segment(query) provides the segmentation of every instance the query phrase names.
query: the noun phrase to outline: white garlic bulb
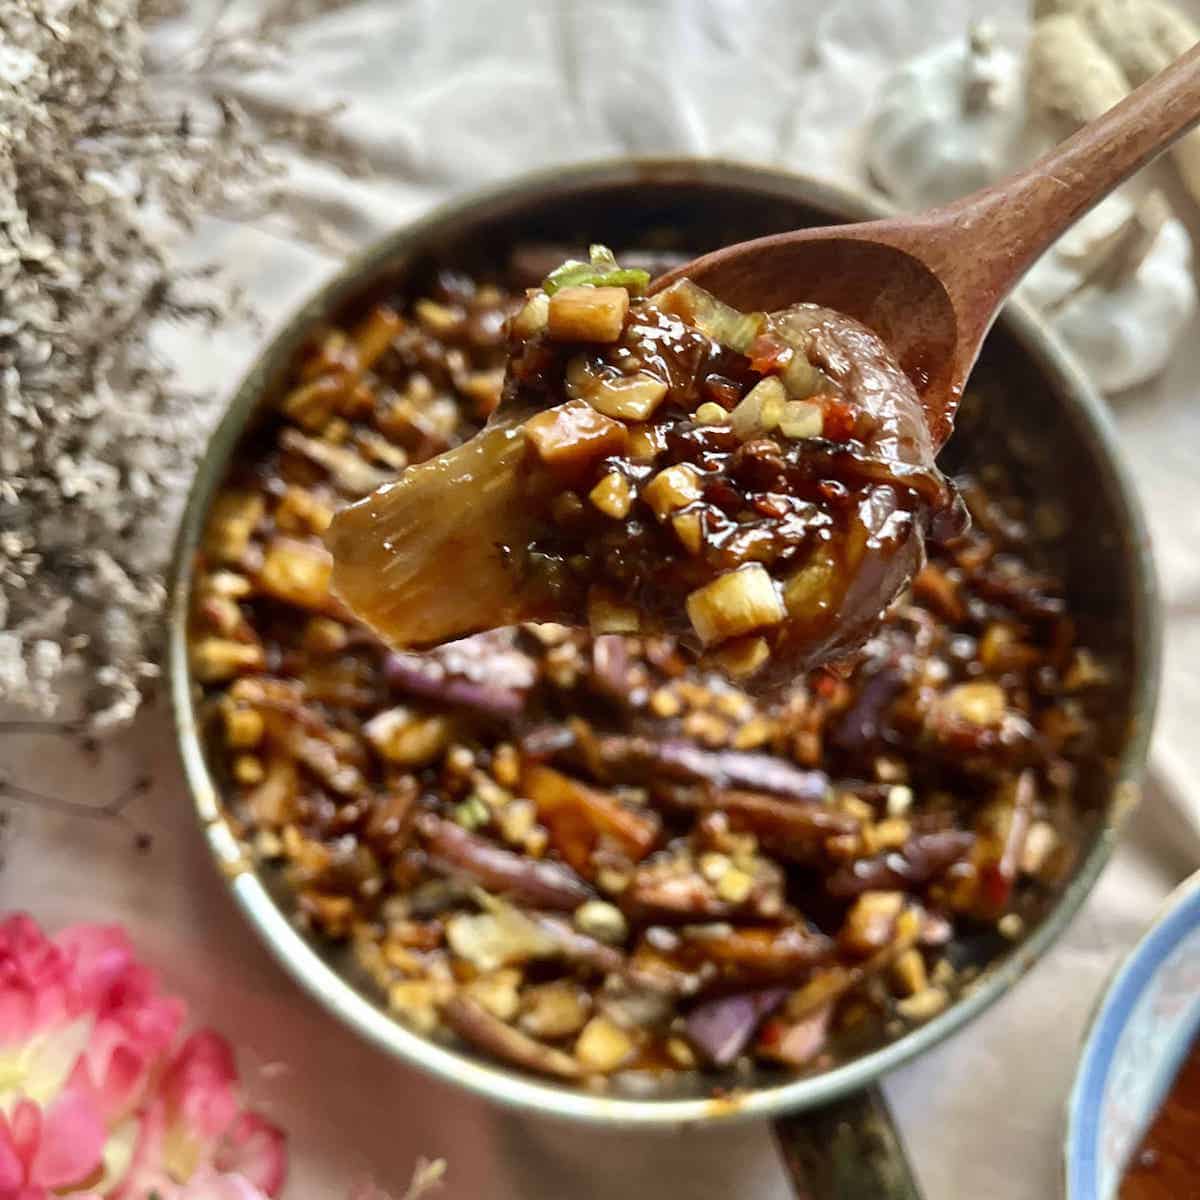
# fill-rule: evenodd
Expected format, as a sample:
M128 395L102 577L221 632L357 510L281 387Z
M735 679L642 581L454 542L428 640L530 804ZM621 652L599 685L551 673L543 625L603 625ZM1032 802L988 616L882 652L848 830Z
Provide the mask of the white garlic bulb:
M1020 293L1042 311L1049 323L1068 345L1096 384L1106 392L1120 391L1150 379L1164 368L1180 335L1196 310L1197 293L1193 276L1191 241L1183 224L1172 215L1161 193L1152 192L1139 202L1122 192L1109 197L1068 231L1033 268L1020 287Z
M1021 57L1013 47L1003 44L992 27L981 24L960 41L944 44L902 65L881 87L875 115L868 128L865 152L868 169L876 184L903 207L918 209L941 204L978 189L1014 168L1027 155Z

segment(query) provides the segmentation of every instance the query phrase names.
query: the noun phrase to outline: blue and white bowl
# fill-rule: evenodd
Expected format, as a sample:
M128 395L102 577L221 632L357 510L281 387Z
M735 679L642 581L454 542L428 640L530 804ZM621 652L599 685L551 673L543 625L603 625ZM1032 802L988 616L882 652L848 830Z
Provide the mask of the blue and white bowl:
M1157 1112L1200 1027L1200 876L1197 872L1171 895L1157 919L1115 975L1094 1017L1069 1102L1066 1145L1066 1200L1114 1200L1125 1168Z

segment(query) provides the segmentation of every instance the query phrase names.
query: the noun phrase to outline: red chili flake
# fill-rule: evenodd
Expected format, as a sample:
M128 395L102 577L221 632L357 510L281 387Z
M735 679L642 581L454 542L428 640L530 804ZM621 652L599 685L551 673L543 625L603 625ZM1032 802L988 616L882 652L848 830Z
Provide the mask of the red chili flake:
M852 405L844 401L833 399L823 400L823 435L828 439L842 442L850 440L854 435L858 415Z
M793 348L776 336L768 333L760 335L754 339L747 352L752 369L761 374L767 374L780 371L789 363L794 355Z
M1013 880L997 865L988 865L981 873L981 889L986 903L993 911L1002 911L1007 905L1012 893Z
M844 504L849 498L849 491L844 484L836 480L822 480L817 486L818 491L824 501L830 505L839 506Z
M817 694L823 698L831 698L840 688L840 680L834 675L822 669L817 675L812 685Z

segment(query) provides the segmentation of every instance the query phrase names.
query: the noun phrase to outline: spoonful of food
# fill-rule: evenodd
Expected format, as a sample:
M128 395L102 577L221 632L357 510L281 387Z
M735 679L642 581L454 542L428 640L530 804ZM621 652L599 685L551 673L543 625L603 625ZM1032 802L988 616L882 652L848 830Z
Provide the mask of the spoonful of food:
M337 515L326 538L334 559L334 587L354 611L393 646L418 649L498 626L533 620L587 626L597 633L671 633L706 660L757 690L768 690L860 646L921 563L925 536L951 536L961 525L961 507L933 460L950 432L963 387L1000 305L1031 264L1072 223L1200 119L1200 45L1019 175L934 211L861 224L795 231L741 243L699 258L653 282L642 271L622 270L604 247L551 273L510 322L509 360L501 405L477 437L419 466Z

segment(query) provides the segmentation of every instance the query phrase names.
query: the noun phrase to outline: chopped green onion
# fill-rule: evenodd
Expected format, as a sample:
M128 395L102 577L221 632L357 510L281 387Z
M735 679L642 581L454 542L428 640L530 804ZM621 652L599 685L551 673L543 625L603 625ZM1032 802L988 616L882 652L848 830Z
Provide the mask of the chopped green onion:
M590 247L590 261L586 263L576 260L568 260L549 274L543 282L543 288L550 296L562 288L570 286L623 287L633 295L643 294L650 283L649 272L641 269L623 269L619 267L611 250L604 246L596 244Z
M491 813L487 805L477 793L472 793L469 797L457 806L453 813L453 818L456 823L471 832L485 825L490 821Z

